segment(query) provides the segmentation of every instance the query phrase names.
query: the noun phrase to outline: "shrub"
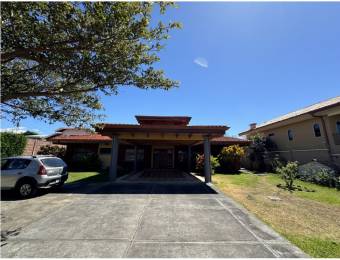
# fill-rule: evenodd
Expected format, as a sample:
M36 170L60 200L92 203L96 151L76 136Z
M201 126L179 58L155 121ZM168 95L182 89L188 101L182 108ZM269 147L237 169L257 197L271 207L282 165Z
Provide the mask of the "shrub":
M286 188L290 189L288 190L293 190L294 188L294 181L296 178L298 174L298 163L296 162L288 162L287 165L279 168L277 168L277 172L281 175L281 178L285 181L286 185Z
M64 157L66 153L66 149L64 147L48 145L44 145L46 146L41 146L40 149L37 154L44 155L53 155L61 158L65 158Z
M283 165L275 165L278 161L274 158L278 156L272 153L272 151L277 149L277 145L270 139L260 134L256 134L248 139L252 142L251 143L246 151L246 155L242 161L245 168L252 170L261 172L266 171L271 171L276 169L273 167L282 166Z
M213 174L215 173L215 169L219 167L220 165L219 161L217 157L211 156L210 159L211 163L212 173Z
M22 155L24 151L27 141L26 137L22 134L18 134L9 132L2 132L1 135L1 156L2 158L6 157Z
M204 172L204 155L202 154L197 154L196 157L196 170L199 174L203 174ZM217 167L219 167L219 163L217 158L212 156L210 158L212 174L214 174Z
M336 187L337 185L336 171L325 165L315 161L311 162L307 163L299 167L299 171L298 178L304 181L306 181L314 183L331 187Z
M220 165L222 171L229 172L234 172L239 170L241 166L241 159L245 154L245 152L243 148L238 145L230 145L232 146L225 147L223 148L218 156L218 158Z

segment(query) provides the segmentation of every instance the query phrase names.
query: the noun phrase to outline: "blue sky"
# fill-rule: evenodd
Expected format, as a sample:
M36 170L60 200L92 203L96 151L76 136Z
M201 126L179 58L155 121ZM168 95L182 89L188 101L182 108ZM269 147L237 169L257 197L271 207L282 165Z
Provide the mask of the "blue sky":
M305 106L336 96L340 94L340 3L234 3L197 3L179 3L179 9L170 9L164 18L179 21L183 24L183 29L171 32L171 37L166 43L166 47L160 54L161 60L156 66L164 69L168 77L180 81L180 87L169 91L153 90L142 90L135 88L120 88L119 95L103 98L106 117L105 122L135 123L134 115L187 115L192 116L191 124L229 125L228 135L236 135L240 132L247 129L250 122L262 122ZM53 133L55 129L64 125L60 123L50 125L34 119L28 119L21 122L21 126L30 129L38 129L44 134ZM2 128L14 127L10 122L2 119Z

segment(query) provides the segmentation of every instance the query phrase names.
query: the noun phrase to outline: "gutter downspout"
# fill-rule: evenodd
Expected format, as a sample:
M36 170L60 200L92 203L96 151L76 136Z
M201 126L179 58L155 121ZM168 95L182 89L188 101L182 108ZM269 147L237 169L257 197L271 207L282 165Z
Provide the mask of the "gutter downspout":
M317 118L321 119L323 129L324 129L325 138L326 140L326 144L329 156L332 163L334 163L334 158L333 158L330 144L329 135L327 130L326 125L324 118L324 116L317 116L313 113L311 113L311 116Z

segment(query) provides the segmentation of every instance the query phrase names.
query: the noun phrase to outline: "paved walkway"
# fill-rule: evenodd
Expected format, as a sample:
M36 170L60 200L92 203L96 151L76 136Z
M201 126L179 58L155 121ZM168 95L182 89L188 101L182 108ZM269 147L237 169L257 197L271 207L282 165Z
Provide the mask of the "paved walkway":
M307 257L299 249L289 243L265 225L249 214L242 208L227 197L202 183L182 184L149 184L127 183L107 184L97 184L65 187L64 192L44 194L32 199L21 201L2 201L2 230L4 237L1 249L2 257L262 257Z

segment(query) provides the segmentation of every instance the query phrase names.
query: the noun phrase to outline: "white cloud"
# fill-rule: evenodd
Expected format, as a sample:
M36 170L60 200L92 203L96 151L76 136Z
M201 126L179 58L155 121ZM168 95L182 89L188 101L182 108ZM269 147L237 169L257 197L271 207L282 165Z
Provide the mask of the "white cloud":
M195 63L200 66L204 68L208 68L208 62L205 58L201 57L198 57L194 59L194 63Z
M26 127L15 127L11 128L4 128L0 129L0 132L8 132L19 133L23 133L27 131L28 130L35 132L39 134L41 134L41 131L38 129L29 129Z

